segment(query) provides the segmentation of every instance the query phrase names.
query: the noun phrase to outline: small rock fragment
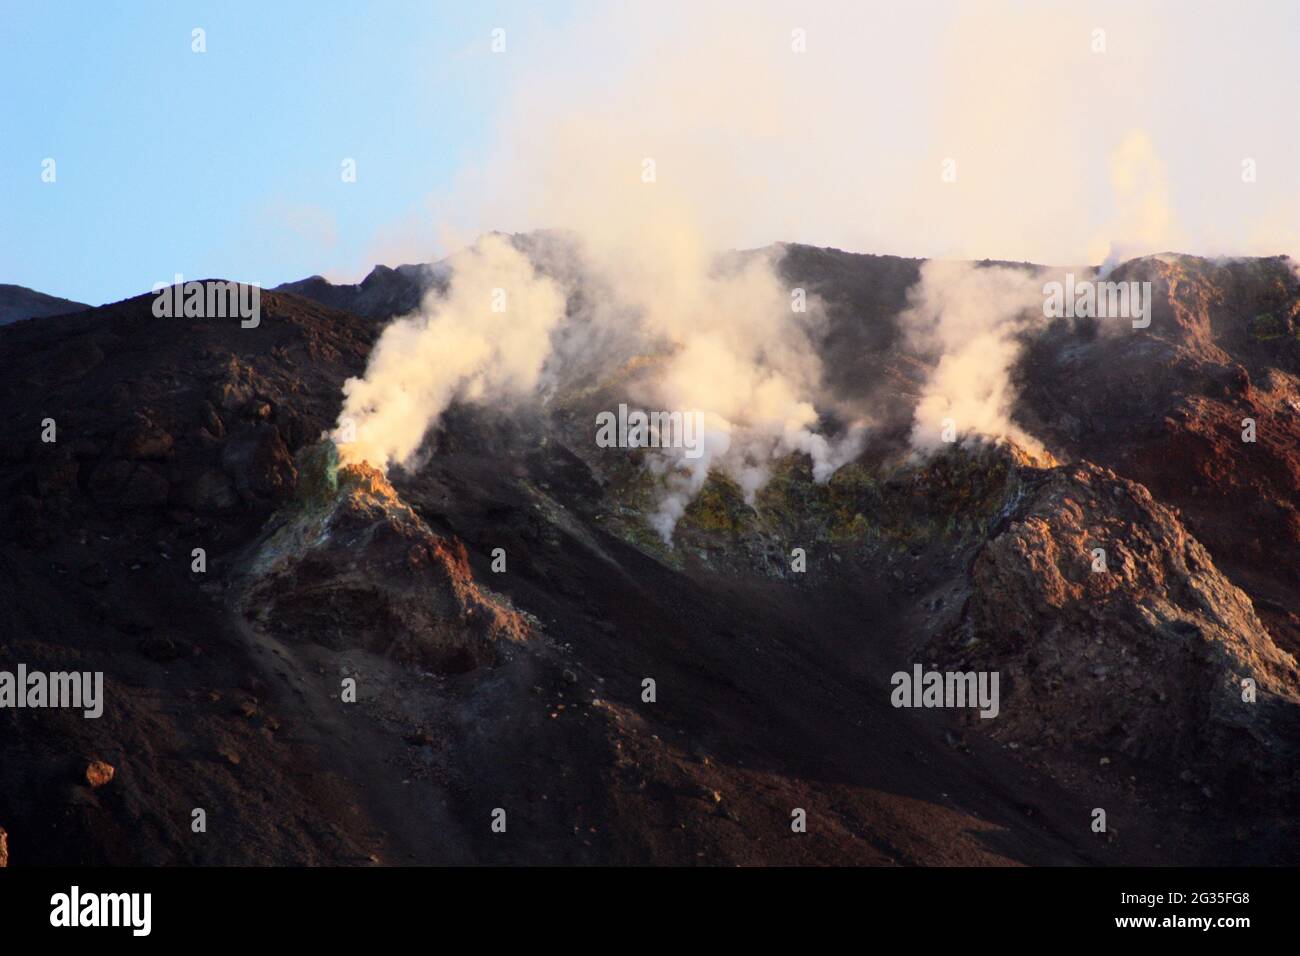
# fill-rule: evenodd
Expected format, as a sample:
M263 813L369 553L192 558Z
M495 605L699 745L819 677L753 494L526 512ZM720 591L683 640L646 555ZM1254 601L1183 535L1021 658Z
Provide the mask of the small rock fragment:
M113 780L115 773L115 767L103 761L96 760L89 763L85 772L85 779L92 788L97 788L108 784Z

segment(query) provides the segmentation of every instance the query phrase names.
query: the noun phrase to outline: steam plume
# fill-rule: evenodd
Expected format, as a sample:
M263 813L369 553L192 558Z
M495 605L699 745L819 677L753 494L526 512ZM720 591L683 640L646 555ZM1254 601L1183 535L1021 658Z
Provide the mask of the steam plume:
M450 400L541 393L581 369L611 369L630 353L665 356L658 378L638 382L632 399L655 408L703 411L708 425L705 455L687 462L667 451L653 459L668 490L654 521L666 536L711 469L726 470L751 498L767 479L774 455L809 453L818 479L830 474L861 447L866 410L834 439L819 427L827 403L815 349L821 313L793 314L770 255L718 261L717 250L791 240L900 254L1077 263L1174 248L1209 253L1296 251L1296 193L1280 170L1294 153L1294 126L1252 123L1227 114L1214 117L1260 165L1260 179L1248 188L1235 180L1239 156L1213 156L1180 144L1199 133L1179 107L1189 101L1253 104L1267 116L1287 116L1286 57L1254 54L1258 39L1285 35L1282 22L1244 38L1213 8L1167 16L1121 3L1095 14L993 3L974 11L754 3L738 18L733 5L701 2L682 7L611 5L555 31L512 25L509 58L467 53L459 81L471 86L509 67L520 77L493 144L429 205L440 210L440 224L473 235L484 229L564 229L577 237L574 269L584 293L566 318L564 282L539 278L525 257L507 249L480 250L455 263L452 292L385 333L364 379L349 383L344 414L358 424L356 455L383 465L407 461ZM935 362L914 419L914 447L932 449L948 417L962 434L1015 438L1032 445L1009 421L1010 377L1027 306L1042 305L1040 276L935 263L927 265L904 322ZM1211 75L1185 50L1196 47L1222 61L1231 48L1249 51L1256 72ZM386 258L430 259L429 235L407 252L385 243ZM509 313L484 312L491 288L507 288ZM1174 23L1186 42L1162 43ZM947 157L954 176L939 175Z
M549 335L565 314L565 295L552 280L539 276L530 262L503 237L489 235L458 257L446 299L432 292L420 313L393 321L384 331L371 354L365 376L348 380L344 386L345 401L334 437L344 462L364 461L382 469L412 460L427 430L454 399L478 400L525 394L536 387L549 349Z
M1041 449L1040 443L1011 422L1010 411L1015 395L1009 375L1021 348L1019 335L1031 321L1042 321L1043 271L996 266L978 267L970 263L933 260L922 267L920 280L909 293L909 306L900 319L915 345L936 359L916 408L910 444L923 453L940 448L948 428L956 436L1012 439L1031 450Z

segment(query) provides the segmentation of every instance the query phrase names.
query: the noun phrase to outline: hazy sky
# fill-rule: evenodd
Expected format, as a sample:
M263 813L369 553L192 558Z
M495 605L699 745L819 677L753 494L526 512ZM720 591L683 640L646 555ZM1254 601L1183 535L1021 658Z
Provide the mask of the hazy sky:
M0 279L95 304L137 294L174 275L235 278L269 285L315 273L355 281L374 263L433 259L484 230L599 224L600 203L583 201L590 183L640 184L644 160L654 158L657 180L644 203L690 208L711 243L746 246L784 239L911 255L1023 258L1065 264L1167 248L1218 255L1300 250L1300 4L1280 2L1063 4L1035 3L455 3L36 3L0 0ZM206 53L192 52L194 28L205 30ZM356 182L343 182L342 162L356 160ZM55 182L42 182L44 160L55 160ZM491 49L497 28L504 30L505 51Z
M0 279L95 303L137 294L180 271L189 277L226 276L271 284L356 263L382 226L406 218L482 144L496 107L514 80L519 58L487 56L490 31L501 21L517 27L516 45L523 45L534 16L522 8L482 3L356 2L137 2L107 3L0 1ZM207 53L191 52L193 28L205 29ZM41 182L42 160L55 158L57 182ZM341 182L341 162L356 159L356 183ZM551 3L546 18L562 24L567 4Z

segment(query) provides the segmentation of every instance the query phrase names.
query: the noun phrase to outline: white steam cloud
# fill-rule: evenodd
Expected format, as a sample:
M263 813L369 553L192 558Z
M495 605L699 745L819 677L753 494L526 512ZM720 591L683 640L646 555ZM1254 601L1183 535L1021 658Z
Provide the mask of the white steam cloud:
M608 372L635 354L656 356L654 375L630 382L630 399L648 409L703 414L705 427L699 456L687 457L681 449L663 449L650 455L650 468L664 478L664 495L650 523L670 542L674 526L715 468L735 478L750 503L769 477L774 460L797 451L809 455L815 480L824 481L860 450L866 428L854 421L835 439L820 433L816 398L821 386L821 368L810 334L822 314L815 298L809 311L797 313L775 270L777 252L731 257L708 256L686 232L649 232L640 256L580 237L566 273L581 276L587 304L566 317L567 288L537 272L529 258L506 238L490 234L452 260L448 294L429 293L419 313L396 320L381 335L362 378L349 379L335 437L344 462L364 461L382 469L413 462L427 433L453 401L491 404L522 397L541 399L545 385L570 378L570 365L582 367L603 359Z
M819 413L815 405L823 373L809 334L822 315L815 300L806 314L793 312L791 295L775 274L776 254L753 255L744 261L719 264L690 243L674 242L671 232L658 235L660 256L611 256L595 251L596 269L613 293L613 315L629 312L637 317L645 339L666 343L671 350L659 374L633 389L632 398L649 408L703 411L706 420L703 454L694 460L666 452L654 466L665 472L667 493L652 523L668 541L674 526L715 467L735 479L750 504L769 477L774 460L797 451L810 456L815 480L824 481L861 449L864 426L854 421L844 435L835 441L818 432Z
M537 274L532 264L504 238L490 234L455 259L453 276L446 298L431 292L420 313L396 320L384 330L370 356L365 377L349 379L344 386L345 399L334 438L344 463L365 461L385 471L391 463L410 463L428 430L453 400L479 401L526 395L537 386L548 351L551 332L565 316L565 295L554 282Z
M1069 264L1170 250L1207 254L1293 252L1300 248L1295 225L1300 196L1283 170L1296 152L1296 126L1277 121L1290 107L1285 13L1264 10L1251 23L1213 6L1159 10L1103 2L1104 14L994 2L972 10L947 6L751 3L739 17L732 3L688 5L607 5L552 29L530 21L506 22L511 52L494 56L483 42L449 68L446 89L502 77L509 93L492 145L426 205L440 214L433 227L409 219L374 241L387 260L426 261L445 234L556 229L577 237L574 270L547 268L547 275L582 274L576 314L565 316L566 279L545 278L505 240L485 240L455 262L451 290L384 332L364 378L348 382L344 415L358 427L352 455L382 466L409 461L450 401L540 394L577 368L615 370L618 356L659 356L656 376L637 380L631 400L647 408L706 414L705 454L690 460L667 451L653 457L667 490L654 522L666 538L713 468L727 472L752 500L779 456L804 451L821 480L859 452L866 432L825 394L815 348L821 312L794 313L770 256L717 257L718 251L790 240L894 254ZM933 449L950 418L959 434L1009 438L1036 447L1009 419L1019 332L1042 301L1042 277L1029 271L932 262L926 266L903 320L911 340L934 360L916 412L911 443ZM1205 62L1231 62L1233 54L1253 64L1251 71L1206 71ZM845 429L827 435L819 413L832 406ZM506 289L508 311L491 312L492 289ZM1258 181L1241 179L1243 156L1258 162Z
M1032 322L1043 322L1043 270L994 266L980 267L971 263L936 260L922 266L920 281L909 292L909 308L899 317L914 346L937 361L925 381L915 413L910 440L913 447L923 452L937 450L945 440L976 437L1012 440L1032 451L1039 451L1042 444L1011 422L1010 413L1015 396L1010 374L1021 349L1020 335Z

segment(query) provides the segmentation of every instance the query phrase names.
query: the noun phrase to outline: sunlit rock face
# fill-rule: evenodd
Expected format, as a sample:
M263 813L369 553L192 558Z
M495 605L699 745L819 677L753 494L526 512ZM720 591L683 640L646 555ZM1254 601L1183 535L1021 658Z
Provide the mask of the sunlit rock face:
M336 648L360 648L442 672L461 672L497 663L507 655L510 643L527 639L531 627L525 617L474 581L463 543L436 534L399 496L379 471L365 464L339 466L333 444L323 441L302 455L299 492L293 503L277 515L255 553L242 601L243 612L253 622L285 638L315 641Z
M978 553L970 569L970 594L960 622L933 649L943 659L1003 673L1004 710L992 730L996 737L1030 747L1064 745L1084 752L1119 753L1180 767L1200 778L1228 781L1247 775L1272 779L1289 776L1299 700L1296 660L1274 643L1247 596L1220 572L1207 550L1186 530L1175 511L1155 501L1145 487L1086 461L1037 472Z

